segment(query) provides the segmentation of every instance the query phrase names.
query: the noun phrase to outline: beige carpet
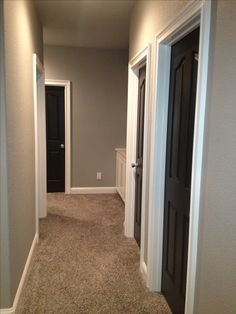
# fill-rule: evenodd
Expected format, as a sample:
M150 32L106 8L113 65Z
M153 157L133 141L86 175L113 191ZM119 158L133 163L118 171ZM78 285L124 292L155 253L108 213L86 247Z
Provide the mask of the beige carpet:
M17 313L127 313L171 313L163 296L157 293L151 293L146 289L139 272L139 250L134 240L125 238L123 234L124 206L118 195L74 195L66 196L60 193L48 194L48 218L40 220L40 241L35 253L19 304Z

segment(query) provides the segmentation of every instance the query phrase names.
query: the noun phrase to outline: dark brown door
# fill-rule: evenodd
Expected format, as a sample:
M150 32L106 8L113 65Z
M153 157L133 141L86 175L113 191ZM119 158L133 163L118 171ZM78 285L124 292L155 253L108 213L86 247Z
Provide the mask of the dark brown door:
M135 207L134 230L134 236L139 246L140 246L141 230L141 215L142 193L142 183L143 161L143 145L144 123L145 97L145 92L146 70L146 65L139 70L139 89L138 102L137 125L137 132L136 155L136 162L133 166L135 167Z
M195 108L196 88L198 60L199 33L199 29L197 29L176 44L172 47L171 56L170 88L169 101L167 144L165 191L164 226L163 259L162 278L162 290L170 306L173 313L184 313L186 282L189 226L190 194L193 140Z
M47 192L64 192L65 190L65 128L65 119L64 96L64 87L50 86L46 86L46 125L47 147Z

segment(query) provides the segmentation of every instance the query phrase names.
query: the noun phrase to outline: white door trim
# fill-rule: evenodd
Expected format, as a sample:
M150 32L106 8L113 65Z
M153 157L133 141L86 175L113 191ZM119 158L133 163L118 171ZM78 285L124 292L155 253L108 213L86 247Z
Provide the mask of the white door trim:
M71 191L71 105L70 94L71 96L70 81L68 80L62 80L46 79L45 81L45 85L48 86L61 86L65 88L65 193L70 195Z
M163 225L164 201L165 172L166 150L167 124L168 107L169 85L170 59L171 45L179 40L200 25L199 62L197 84L196 106L193 151L191 192L190 211L189 244L188 255L187 278L185 313L188 314L193 313L197 262L198 231L199 219L201 190L202 168L204 135L205 115L207 100L208 69L209 57L209 47L211 26L212 8L212 1L204 1L191 2L161 33L156 36L156 69L155 86L156 92L153 105L153 117L151 135L150 173L153 175L150 178L150 196L148 248L148 267L147 284L150 289L156 291L161 291L162 269Z
M45 104L44 69L42 64L36 54L33 54L33 78L34 100L34 111L35 145L35 189L36 211L36 233L38 236L39 224L39 218L45 217L47 215L46 200L46 145L45 140L46 136L45 115Z
M148 123L150 108L149 96L150 74L150 67L151 45L148 45L130 61L129 66L128 89L128 100L127 123L126 171L126 186L125 219L124 228L126 237L134 237L134 215L135 193L135 170L131 168L131 164L136 161L136 144L137 122L138 89L139 77L139 70L145 63L146 65L145 107L144 120L143 167L142 197L142 212L140 254L140 269L146 278L146 269L144 261L144 251L145 229L145 210L147 210L147 195L148 197L147 188L147 152L148 130Z

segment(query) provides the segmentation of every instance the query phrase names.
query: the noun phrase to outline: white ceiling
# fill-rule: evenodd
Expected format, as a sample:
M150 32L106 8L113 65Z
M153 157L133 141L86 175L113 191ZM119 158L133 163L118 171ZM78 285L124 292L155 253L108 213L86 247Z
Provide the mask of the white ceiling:
M129 19L132 8L134 4L135 0L35 0L39 15L43 25L44 37L44 44L72 46L99 48L117 48L119 49L128 48L129 32Z

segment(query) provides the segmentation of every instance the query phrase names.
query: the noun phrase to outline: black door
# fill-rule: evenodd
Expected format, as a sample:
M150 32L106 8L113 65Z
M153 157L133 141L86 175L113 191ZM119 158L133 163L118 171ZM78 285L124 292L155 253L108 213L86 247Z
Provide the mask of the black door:
M172 47L171 56L170 88L169 101L167 144L165 194L163 256L162 281L162 290L170 306L173 313L184 313L186 282L187 265L188 243L189 221L190 199L191 174L194 124L196 89L198 58L199 34L199 29L197 29L176 44Z
M46 86L46 124L47 146L47 192L64 192L65 190L65 128L65 119L64 96L64 87L50 86Z
M146 65L139 70L139 89L138 102L137 125L137 132L136 155L136 162L134 166L136 171L135 176L135 207L134 230L134 236L139 246L140 246L141 230L141 214L142 192L142 183L143 161L143 145L144 123L145 97L145 92L146 70Z

